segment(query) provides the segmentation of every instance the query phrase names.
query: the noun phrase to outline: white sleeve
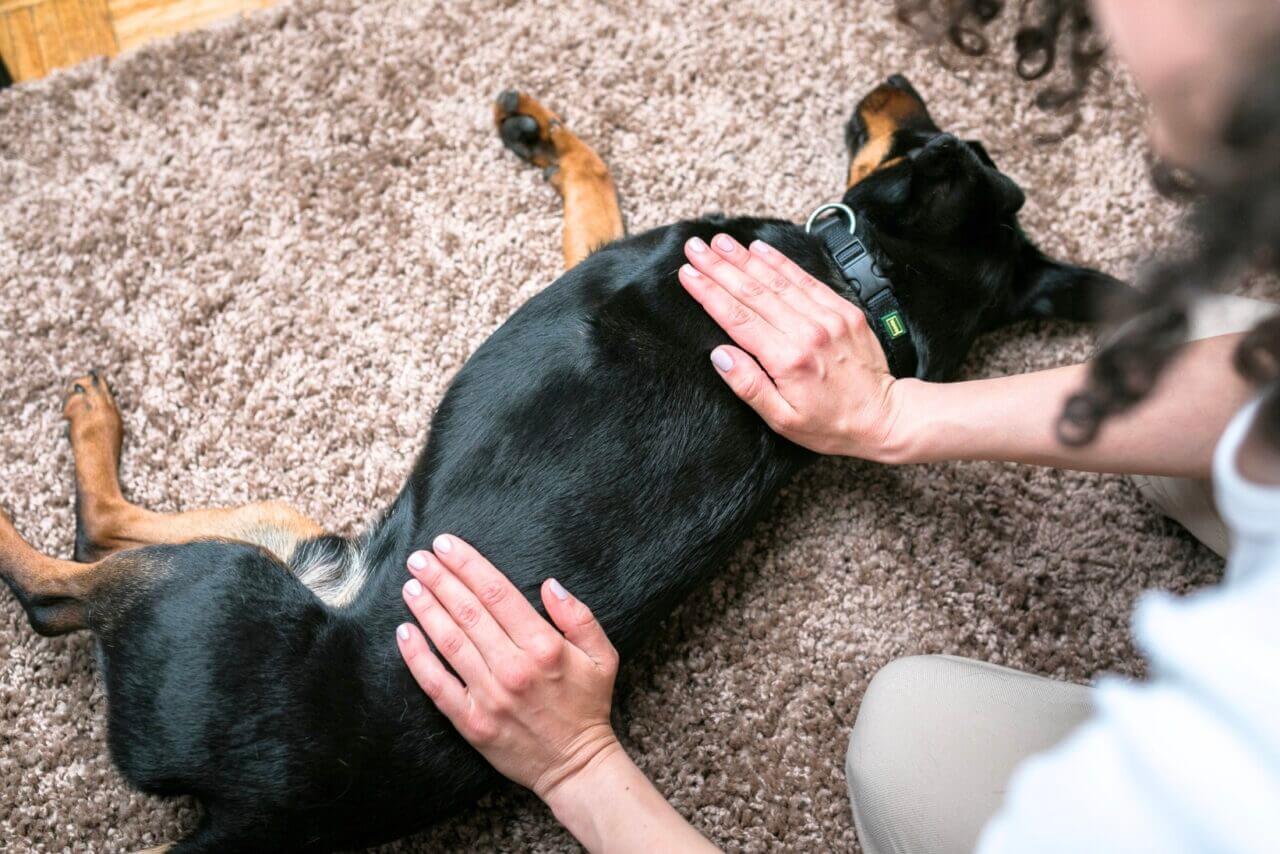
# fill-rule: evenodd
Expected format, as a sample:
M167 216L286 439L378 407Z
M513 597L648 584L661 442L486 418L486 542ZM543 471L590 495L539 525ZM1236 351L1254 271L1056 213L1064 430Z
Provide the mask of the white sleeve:
M1010 852L1156 851L1280 852L1280 556L1272 551L1268 567L1243 580L1181 599L1165 594L1147 594L1135 612L1134 633L1151 666L1151 679L1141 684L1109 678L1098 683L1094 715L1054 750L1026 761L1014 773L1003 807L984 829L976 849L983 854Z

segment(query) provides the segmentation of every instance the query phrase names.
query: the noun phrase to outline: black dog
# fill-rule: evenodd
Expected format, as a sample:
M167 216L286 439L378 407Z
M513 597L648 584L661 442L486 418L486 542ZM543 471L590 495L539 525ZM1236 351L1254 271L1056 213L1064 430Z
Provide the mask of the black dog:
M853 292L824 243L788 221L739 218L682 222L609 243L524 305L473 354L438 405L428 440L397 499L370 531L351 541L332 536L281 504L161 516L125 503L116 480L121 424L105 382L93 373L74 384L66 406L76 453L80 524L76 563L40 556L0 517L0 569L39 633L56 634L87 627L97 634L109 700L110 750L126 779L147 793L196 795L205 807L202 822L174 851L317 851L367 845L406 834L474 801L498 776L455 732L412 680L397 651L393 630L409 616L401 598L406 556L446 531L475 543L537 605L539 583L554 574L589 605L625 657L689 591L721 566L783 484L815 456L777 436L731 393L709 365L708 352L728 339L676 282L686 239L726 232L743 244L762 238L846 297ZM919 378L950 378L979 333L1028 317L1090 318L1098 296L1124 287L1107 275L1047 260L1024 235L1015 219L1024 195L981 148L940 132L909 83L895 76L864 99L850 121L851 183L842 201L859 216L861 238L892 289ZM571 261L622 230L611 183L600 159L531 99L508 93L498 103L499 126L510 148L547 169L567 203L566 251Z

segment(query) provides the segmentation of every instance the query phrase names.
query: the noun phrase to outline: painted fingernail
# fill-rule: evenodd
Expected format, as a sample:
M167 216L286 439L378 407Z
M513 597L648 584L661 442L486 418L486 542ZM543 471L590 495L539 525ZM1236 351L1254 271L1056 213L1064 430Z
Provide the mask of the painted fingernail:
M732 357L727 351L718 348L712 351L711 360L716 368L722 372L726 372L732 369L734 363Z
M397 637L402 641L408 641L410 634L408 624L401 624L396 631Z
M559 600L563 601L567 599L569 595L568 591L556 579L552 578L549 582L549 586L552 592Z
M407 562L408 567L412 570L417 571L421 571L425 569L428 563L427 553L422 551L417 551L410 555Z
M759 240L755 240L750 246L751 250L762 255L768 255L772 254L774 250L767 244Z
M693 278L701 278L702 274L695 268L688 264L684 264L682 267L682 272L687 276Z
M723 251L730 252L735 251L738 245L731 237L725 234L720 234L715 239L716 245Z
M403 586L408 595L415 598L422 594L423 589L420 583L417 579L411 579Z
M448 554L453 547L451 538L443 534L436 537L433 541L433 547L435 551L441 554Z
M690 249L695 252L703 252L707 249L707 245L699 237L693 237L687 244Z

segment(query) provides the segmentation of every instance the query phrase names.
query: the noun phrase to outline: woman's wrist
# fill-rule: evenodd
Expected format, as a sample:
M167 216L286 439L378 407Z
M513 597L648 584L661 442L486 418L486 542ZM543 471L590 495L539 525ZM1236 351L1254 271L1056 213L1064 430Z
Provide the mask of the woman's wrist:
M577 739L577 743L567 751L569 759L546 772L531 788L536 795L554 809L553 799L560 801L573 797L582 787L579 781L585 779L597 779L602 776L601 767L616 770L613 756L628 757L611 728L603 725L589 730ZM567 791L568 795L560 794Z
M606 804L625 808L623 802L638 778L645 779L642 773L616 739L574 772L565 776L544 792L536 792L563 826L589 850L598 850L593 842L601 835L600 821Z
M588 763L547 792L544 800L557 818L591 854L627 854L655 851L707 852L718 851L674 809L615 740L611 749L599 754Z
M872 461L893 465L921 462L936 458L934 431L930 429L933 423L929 415L931 401L938 385L910 377L894 381L889 390L888 422L883 438L871 456Z

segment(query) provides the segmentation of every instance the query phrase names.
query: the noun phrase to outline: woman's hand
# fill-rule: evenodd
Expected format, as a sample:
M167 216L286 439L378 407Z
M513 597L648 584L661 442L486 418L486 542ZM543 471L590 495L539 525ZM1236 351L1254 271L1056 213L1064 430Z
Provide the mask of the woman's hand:
M540 594L547 611L563 635L541 617L509 580L472 547L454 536L442 535L433 542L433 550L415 552L407 559L412 578L402 588L406 604L458 676L453 676L431 650L417 625L406 623L397 629L398 646L416 681L461 734L501 773L534 791L589 852L644 854L653 851L709 852L716 850L669 805L619 744L608 720L619 656L590 610L552 578L543 583Z
M414 552L407 561L413 577L403 587L403 596L411 611L458 677L444 667L415 624L404 624L396 631L401 653L420 686L460 732L499 772L547 800L561 782L621 751L609 721L611 697L619 655L588 608L551 578L541 586L542 601L559 632L541 617L511 582L471 546L454 536L442 535L433 542L433 551Z
M889 372L884 353L863 312L768 245L756 240L748 251L726 234L718 234L710 246L695 237L684 247L690 263L679 270L681 284L740 347L722 346L712 352L712 362L735 393L753 408L773 430L794 442L820 453L847 455L888 462L898 459L903 441L895 431L900 411L896 381Z

